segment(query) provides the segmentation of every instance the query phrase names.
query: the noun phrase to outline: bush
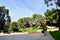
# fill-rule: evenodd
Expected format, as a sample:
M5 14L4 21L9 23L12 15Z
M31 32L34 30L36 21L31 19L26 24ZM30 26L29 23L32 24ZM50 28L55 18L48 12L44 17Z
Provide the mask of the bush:
M18 28L12 28L13 33L14 32L18 32L19 31Z

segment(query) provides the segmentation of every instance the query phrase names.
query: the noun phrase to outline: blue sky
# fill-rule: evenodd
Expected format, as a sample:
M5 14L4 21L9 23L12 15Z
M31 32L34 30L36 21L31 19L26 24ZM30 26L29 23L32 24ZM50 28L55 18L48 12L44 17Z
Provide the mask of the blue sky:
M6 7L8 10L9 8L9 14L11 17L12 22L13 21L17 21L19 18L26 17L30 17L34 14L36 13L37 14L44 15L45 10L46 12L47 7L44 3L44 0L0 0L0 7L2 5ZM48 8L50 9L54 7L55 7L55 5L51 7Z

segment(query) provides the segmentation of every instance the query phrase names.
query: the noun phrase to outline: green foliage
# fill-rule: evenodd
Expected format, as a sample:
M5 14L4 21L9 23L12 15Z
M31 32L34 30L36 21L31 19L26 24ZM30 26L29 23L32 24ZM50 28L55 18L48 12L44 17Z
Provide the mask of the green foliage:
M60 7L60 0L54 0L54 1L54 2L56 5ZM44 0L44 3L47 4L48 7L49 5L49 2L52 2L53 0L48 0ZM52 3L50 3L52 5L54 4Z
M39 15L39 14L33 14L31 18L28 17L20 18L17 23L18 24L19 30L20 32L29 31L30 32L30 31L33 31L33 29L30 28L35 27L38 28L39 27L40 28L41 25L41 20L43 19L44 20L44 17L42 15ZM42 22L44 22L43 20ZM26 28L28 28L26 29ZM30 29L31 29L31 30ZM34 30L35 30L35 29Z
M50 0L44 0L44 1L46 5L49 1Z
M5 26L4 30L2 31L5 33L7 33L9 30L8 31L9 27L10 26Z
M57 24L59 19L60 19L60 15L58 10L57 12L56 9L50 9L52 10L47 10L45 13L45 17L47 25L49 21L50 24L54 23L52 24Z
M21 28L20 27L19 32L26 32L26 28Z
M5 20L0 20L0 30L4 30Z
M35 32L40 29L35 27L31 27L29 28L21 28L20 27L19 32Z
M35 26L40 26L40 21L45 18L41 15L37 14L33 14L31 18L28 17L20 18L17 23L19 28L25 28Z
M39 27L37 26L41 26L41 22L44 22L44 17L42 15L36 14L34 14L33 13L32 18L33 25ZM42 21L42 19L43 19L43 20Z
M42 15L39 15L39 14L33 14L32 17L24 17L19 19L19 18L17 22L11 22L10 15L6 21L7 23L6 27L4 28L4 32L36 32L36 30L38 30L40 28L41 25L41 20L43 23L44 21L42 21L42 18L44 20L44 17ZM26 28L28 28L26 29ZM11 22L11 23L10 23Z
M32 27L30 28L26 28L26 32L38 32L36 31L40 28Z
M18 32L19 30L18 29L17 22L12 22L10 25L11 30L14 32Z
M56 3L60 8L60 0L57 0L57 3Z
M0 17L1 15L0 20L0 30L6 32L8 32L9 26L9 25L11 21L9 14L9 10L4 8L6 7L5 6L1 6L3 7L0 7Z
M49 24L49 25L58 26L60 31L60 21L59 21L60 20L60 9L58 7L60 7L60 0L54 0L54 1L53 0L44 0L45 4L47 4L47 6L51 6L49 5L49 2L52 2L53 1L56 4L56 9L55 10L50 10L51 12L49 13L49 11L46 12L45 16L46 16L47 21L46 20L47 24ZM53 14L51 16L49 16L50 14ZM53 3L50 3L52 5ZM48 15L48 16L47 16Z
M44 17L41 15L37 14L33 14L32 17L33 20L40 20Z
M55 40L60 40L60 31L52 31L54 32L50 32L50 33L53 37Z
M24 28L28 26L29 26L29 24L30 18L28 17L24 18L26 17L22 18L20 18L17 23L20 28Z
M21 19L19 19L17 23L19 27L23 27L24 23L24 21L22 17Z

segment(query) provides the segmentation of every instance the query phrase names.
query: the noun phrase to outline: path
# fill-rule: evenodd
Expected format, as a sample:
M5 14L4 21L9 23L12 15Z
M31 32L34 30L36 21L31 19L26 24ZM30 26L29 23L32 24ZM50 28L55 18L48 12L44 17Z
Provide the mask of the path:
M46 36L43 36L39 33L35 33L37 34L27 34L19 35L21 34L17 35L10 35L0 36L0 40L53 40L53 39L49 34L48 32Z

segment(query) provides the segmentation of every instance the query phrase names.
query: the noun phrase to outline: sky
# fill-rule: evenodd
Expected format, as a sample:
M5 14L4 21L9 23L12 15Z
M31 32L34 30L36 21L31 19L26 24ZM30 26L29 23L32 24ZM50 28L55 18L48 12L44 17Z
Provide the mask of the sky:
M0 0L0 6L5 6L6 9L9 9L9 14L11 18L12 23L14 21L18 21L19 18L27 17L31 17L33 14L37 14L44 15L45 10L46 12L47 7L45 3L44 4L44 0ZM51 7L51 6L47 8L50 9L55 7L55 5L54 5ZM52 2L53 2L53 1L52 0Z

